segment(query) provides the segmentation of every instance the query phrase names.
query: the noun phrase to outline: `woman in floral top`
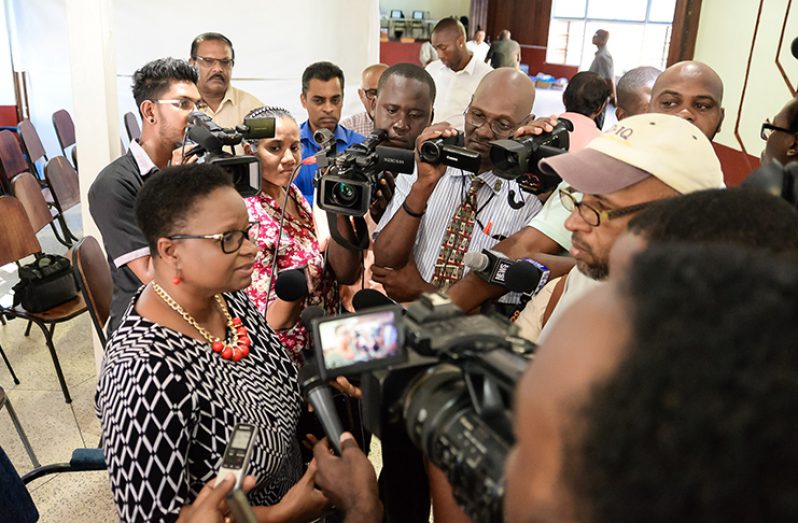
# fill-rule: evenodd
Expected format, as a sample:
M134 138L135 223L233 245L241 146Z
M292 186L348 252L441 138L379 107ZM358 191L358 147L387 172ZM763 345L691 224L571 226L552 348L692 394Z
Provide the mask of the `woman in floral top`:
M329 242L328 265L324 266L324 258L318 242L311 208L301 193L290 181L293 172L301 160L299 127L289 112L281 108L261 107L249 113L248 118L275 118L276 122L274 138L251 141L244 144L245 152L258 156L262 165L262 193L246 199L250 219L260 223L257 245L260 253L255 262L252 284L246 291L259 311L265 314L268 324L273 328L296 363L302 363L302 350L308 346L309 333L299 321L299 314L308 306L319 305L329 314L336 314L339 303L336 286L336 274L341 283L350 284L357 280L360 272L360 252L348 251L333 241ZM275 247L279 242L276 271L307 267L309 295L291 303L277 298L274 289L277 276L270 278L274 259ZM281 238L277 238L282 207L286 199L286 187L289 193ZM267 288L271 279L271 290Z

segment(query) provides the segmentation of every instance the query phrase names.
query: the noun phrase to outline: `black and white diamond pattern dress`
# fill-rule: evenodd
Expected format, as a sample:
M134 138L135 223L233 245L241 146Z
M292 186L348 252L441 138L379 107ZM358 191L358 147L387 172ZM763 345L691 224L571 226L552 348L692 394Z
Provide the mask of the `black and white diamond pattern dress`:
M224 295L232 316L239 317L248 329L252 342L250 355L237 362L224 360L210 349L210 345L148 321L138 315L131 304L122 322L108 342L96 396L96 409L102 425L105 455L114 497L122 521L175 521L183 505L191 503L205 483L214 478L233 427L239 422L251 423L260 428L248 473L258 478L258 485L248 496L253 505L274 505L301 476L301 459L295 434L301 403L295 367L264 320L242 291Z

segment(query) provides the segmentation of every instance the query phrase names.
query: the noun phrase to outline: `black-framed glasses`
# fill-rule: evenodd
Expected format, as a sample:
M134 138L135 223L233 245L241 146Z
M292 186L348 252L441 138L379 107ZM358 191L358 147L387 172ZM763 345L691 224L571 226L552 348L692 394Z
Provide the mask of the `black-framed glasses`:
M167 237L172 240L191 239L209 239L219 241L222 252L226 254L231 254L237 252L241 247L245 238L248 238L254 244L258 236L259 228L259 222L249 222L248 226L242 230L233 230L222 233L209 234L205 235L183 234L178 234Z
M773 125L768 119L766 122L762 124L760 132L760 136L763 140L767 141L772 134L773 131L779 131L784 132L790 134L794 134L798 133L798 131L795 131L781 127Z
M378 89L364 89L362 90L366 98L372 100L376 98L378 93Z
M616 209L600 211L576 198L578 194L572 187L567 187L559 191L559 196L562 204L565 209L571 213L576 208L580 215L585 222L594 227L598 227L602 221L607 221L637 212L652 204L654 202L646 202Z
M465 123L470 126L478 129L487 123L495 136L508 136L514 132L518 126L505 120L497 119L489 119L480 111L468 107L464 113Z
M234 67L234 59L230 58L225 58L221 59L199 56L194 57L196 61L207 67L211 67L217 64L226 69Z
M156 99L151 101L157 104L166 105L171 105L183 111L191 112L197 110L197 102L190 99L184 98L182 99Z

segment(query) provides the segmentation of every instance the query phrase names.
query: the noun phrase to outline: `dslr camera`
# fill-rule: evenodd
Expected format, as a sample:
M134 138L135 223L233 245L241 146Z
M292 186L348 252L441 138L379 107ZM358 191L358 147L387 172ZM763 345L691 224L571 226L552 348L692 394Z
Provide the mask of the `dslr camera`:
M401 419L412 442L438 467L445 472L453 487L455 498L474 521L501 522L504 491L504 460L514 440L511 423L511 406L515 385L530 361L535 345L516 336L517 328L502 317L468 316L442 293L425 295L408 307L404 316L400 306L378 307L354 314L315 319L311 322L318 367L322 378L329 379L342 375L360 377L363 390L362 403L364 424L373 434L380 435L380 415L386 408L390 418ZM382 384L390 369L417 368L417 372L395 404L381 406Z
M274 137L275 129L275 118L255 118L245 119L243 123L233 128L223 128L212 121L210 116L197 110L189 114L186 138L198 144L187 153L186 157L194 155L204 158L204 162L214 164L224 169L232 174L236 190L244 197L254 196L261 192L261 167L260 162L254 155L235 155L234 146L239 144L246 139L258 140ZM230 146L230 152L224 152L224 146Z
M569 138L569 132L574 131L572 122L564 118L559 118L552 132L539 135L526 136L516 139L495 140L491 142L490 157L494 167L493 171L497 176L510 180L517 180L524 190L533 194L543 194L553 189L562 181L559 177L542 173L538 167L538 162L542 159L568 152L570 143Z
M335 155L334 142L327 149L323 148L317 158L318 169L315 181L318 190L317 200L321 209L332 213L358 217L364 216L368 210L383 171L408 174L414 172L415 164L414 151L379 145L388 136L386 131L377 129L362 143L352 145L339 155Z

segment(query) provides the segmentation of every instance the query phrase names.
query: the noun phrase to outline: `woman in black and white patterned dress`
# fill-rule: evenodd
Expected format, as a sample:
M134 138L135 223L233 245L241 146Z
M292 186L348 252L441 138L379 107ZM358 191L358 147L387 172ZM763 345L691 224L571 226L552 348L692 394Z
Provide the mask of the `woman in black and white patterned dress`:
M301 406L295 367L273 333L242 290L249 285L257 248L250 242L253 232L244 203L225 172L208 164L169 168L149 178L138 196L136 216L152 253L153 281L137 293L120 325L108 341L95 404L102 424L106 457L113 493L122 521L175 521L219 470L223 454L235 423L246 422L258 426L258 436L248 472L257 482L248 497L259 520L280 521L309 519L323 510L327 502L312 484L313 467L302 477L300 455L295 434Z

